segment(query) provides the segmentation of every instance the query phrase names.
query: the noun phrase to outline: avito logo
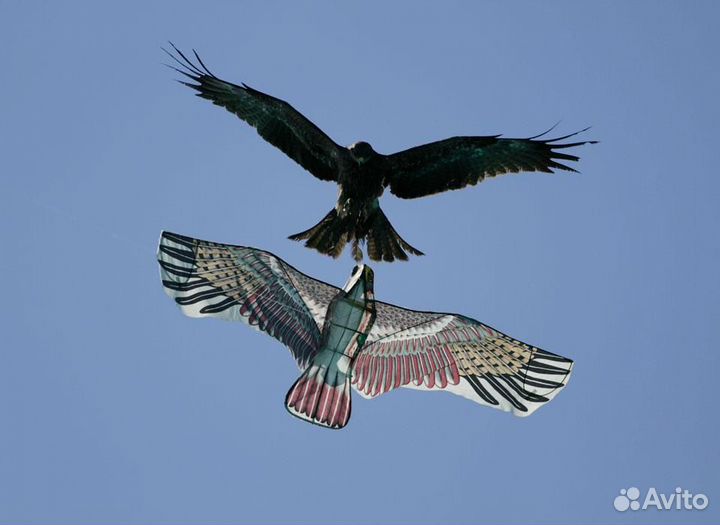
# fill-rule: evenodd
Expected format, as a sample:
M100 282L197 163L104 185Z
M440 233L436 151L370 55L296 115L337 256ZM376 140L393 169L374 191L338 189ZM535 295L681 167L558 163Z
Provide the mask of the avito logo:
M630 487L629 489L620 489L620 495L615 498L613 503L615 510L623 512L629 510L645 510L649 508L654 508L658 510L703 510L708 506L709 502L708 497L703 493L693 494L688 490L677 487L673 493L668 494L660 493L653 487L649 488L641 504L640 500L641 493L637 487Z

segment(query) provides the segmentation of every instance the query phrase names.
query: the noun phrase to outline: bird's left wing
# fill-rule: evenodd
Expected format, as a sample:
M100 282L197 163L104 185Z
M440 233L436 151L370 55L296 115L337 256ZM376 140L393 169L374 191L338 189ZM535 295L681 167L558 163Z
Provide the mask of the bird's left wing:
M288 347L301 369L305 369L320 346L320 335L328 306L339 289L305 275L271 253L252 248L204 241L164 231L161 236L158 253L162 282L167 294L174 299L183 312L190 317L215 317L235 321L241 321L276 338Z
M407 387L432 391L445 390L465 397L478 403L511 412L519 416L527 416L552 398L567 384L573 363L570 359L550 353L510 337L478 321L459 315L409 310L376 301L377 318L365 344L353 366L353 385L364 397L374 397L399 387Z
M219 79L206 68L199 56L195 54L198 64L193 63L171 43L179 57L167 52L180 68L170 66L196 83L180 82L197 91L197 95L207 99L231 112L255 128L264 139L282 151L317 178L327 181L336 181L339 164L348 156L347 150L337 144L317 126L286 102L256 90L244 84L238 85Z
M568 171L577 171L560 161L578 161L579 157L565 153L560 150L595 142L587 141L564 143L559 142L585 130L567 136L542 140L537 137L522 139L503 138L499 136L455 137L419 146L387 156L389 178L386 182L393 194L401 198L416 198L474 185L488 177L509 173L528 171L552 172L556 169Z

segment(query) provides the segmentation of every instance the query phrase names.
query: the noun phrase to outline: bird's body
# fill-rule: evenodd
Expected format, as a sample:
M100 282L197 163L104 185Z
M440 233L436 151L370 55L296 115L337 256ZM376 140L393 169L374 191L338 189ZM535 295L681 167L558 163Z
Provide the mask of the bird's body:
M336 206L338 213L345 214L360 213L367 217L379 206L379 199L384 191L385 172L381 156L373 152L375 157L361 164L356 161L349 162L338 171L339 196ZM359 146L354 145L347 149L351 151Z
M295 240L305 240L306 246L337 258L348 243L352 243L355 260L362 260L360 244L365 241L370 259L390 262L397 259L406 260L409 254L423 255L399 236L380 208L379 199L387 187L397 197L411 199L474 185L488 177L520 171L538 171L551 172L555 169L576 171L559 161L577 161L578 157L557 151L593 142L558 143L576 134L550 139L535 137L520 139L502 138L498 136L455 137L427 144L389 155L376 152L369 143L361 141L346 147L338 145L320 129L286 102L256 90L244 84L238 85L221 80L207 69L196 53L197 65L173 46L179 56L170 55L183 69L175 69L195 82L185 84L198 91L198 96L208 99L232 112L255 128L262 137L282 151L319 179L337 182L340 194L335 206L316 226L290 237Z

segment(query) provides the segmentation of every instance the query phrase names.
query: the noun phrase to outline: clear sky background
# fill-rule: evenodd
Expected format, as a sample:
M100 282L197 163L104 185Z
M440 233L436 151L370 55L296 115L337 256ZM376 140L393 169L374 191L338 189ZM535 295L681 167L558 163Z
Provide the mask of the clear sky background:
M0 375L0 523L458 523L707 523L720 521L720 453L718 448L719 204L720 43L718 2L325 2L321 3L233 2L28 2L0 0L0 158L1 312ZM462 313L577 362L570 384L556 399L525 420L453 396L401 390L368 402L354 395L353 417L345 431L331 432L292 418L283 408L284 395L299 373L280 343L239 324L185 318L163 292L154 255L160 230L267 249L307 273L341 286L353 266L349 253L336 262L285 238L314 224L335 204L336 186L312 178L238 119L176 83L160 48L169 38L186 51L195 46L214 73L288 100L342 145L365 139L383 154L455 135L533 136L561 120L554 134L594 126L585 136L603 142L580 149L582 174L527 174L498 178L465 190L409 202L385 195L382 206L401 235L428 255L405 263L375 264L377 298L410 307ZM705 512L615 512L611 501L628 486L672 492L677 485L710 497Z

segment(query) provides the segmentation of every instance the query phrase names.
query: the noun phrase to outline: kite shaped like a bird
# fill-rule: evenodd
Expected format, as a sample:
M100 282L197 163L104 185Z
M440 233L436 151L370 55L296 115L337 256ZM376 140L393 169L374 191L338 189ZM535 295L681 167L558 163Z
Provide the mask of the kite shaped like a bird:
M195 64L173 45L178 56L168 53L180 67L175 69L195 83L181 82L197 91L197 95L225 108L255 128L264 139L278 148L317 178L339 184L339 196L336 205L318 224L303 232L290 236L292 240L306 240L305 245L327 255L338 257L348 242L352 243L354 257L358 262L363 258L359 243L366 240L369 259L380 261L407 260L407 253L423 255L399 236L381 209L378 200L387 186L396 197L410 199L463 188L497 175L526 171L552 172L556 170L577 171L561 162L578 161L578 157L561 151L595 141L560 142L578 133L550 139L540 139L541 135L524 139L503 138L499 135L489 136L458 136L430 143L389 155L378 153L366 142L357 142L348 147L340 146L308 119L286 102L256 90L245 84L237 85L220 79L210 72L197 54Z
M257 249L209 242L166 232L161 236L158 254L163 286L185 314L192 317L213 317L243 322L274 337L287 346L303 373L287 393L285 404L290 413L307 421L329 428L343 428L351 416L351 388L369 399L400 387L434 391L449 391L481 404L526 417L552 398L567 384L573 364L571 360L516 340L476 320L457 314L414 311L375 300L373 292L373 272L367 265L356 266L346 287L340 289L305 275L274 255Z

